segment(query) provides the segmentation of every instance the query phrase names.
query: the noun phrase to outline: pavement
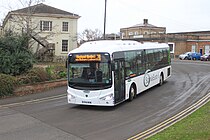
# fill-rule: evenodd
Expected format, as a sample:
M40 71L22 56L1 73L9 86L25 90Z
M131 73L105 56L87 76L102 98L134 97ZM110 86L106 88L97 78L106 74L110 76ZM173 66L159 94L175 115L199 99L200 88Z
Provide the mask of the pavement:
M63 87L59 87L55 88L45 91L37 93L21 96L13 96L1 99L0 100L0 106L3 105L16 103L28 101L33 100L45 98L53 96L62 95L64 95L64 97L67 93L67 86L61 86Z

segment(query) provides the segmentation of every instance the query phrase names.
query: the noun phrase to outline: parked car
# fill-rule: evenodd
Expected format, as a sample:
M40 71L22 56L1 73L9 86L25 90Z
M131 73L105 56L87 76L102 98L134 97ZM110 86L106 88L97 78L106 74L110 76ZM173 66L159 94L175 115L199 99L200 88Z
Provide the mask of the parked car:
M180 54L179 57L180 60L186 60L190 57L188 56L193 52L187 52L184 54Z
M200 60L201 54L196 52L193 52L188 55L188 60Z
M200 60L203 61L210 61L210 54L205 54L201 56Z

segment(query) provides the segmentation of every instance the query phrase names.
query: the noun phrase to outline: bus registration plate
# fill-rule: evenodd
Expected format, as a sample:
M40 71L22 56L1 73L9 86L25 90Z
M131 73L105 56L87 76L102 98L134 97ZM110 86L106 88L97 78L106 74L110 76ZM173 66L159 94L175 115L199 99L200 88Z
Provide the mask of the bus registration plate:
M82 101L82 103L91 104L93 103L90 101Z

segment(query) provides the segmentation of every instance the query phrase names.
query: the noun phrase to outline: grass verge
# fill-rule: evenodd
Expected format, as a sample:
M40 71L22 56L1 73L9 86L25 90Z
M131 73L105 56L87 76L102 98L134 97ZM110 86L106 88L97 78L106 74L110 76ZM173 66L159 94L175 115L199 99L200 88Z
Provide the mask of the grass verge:
M148 140L210 140L210 102L208 102L208 103L190 115L182 120L163 131L147 139Z

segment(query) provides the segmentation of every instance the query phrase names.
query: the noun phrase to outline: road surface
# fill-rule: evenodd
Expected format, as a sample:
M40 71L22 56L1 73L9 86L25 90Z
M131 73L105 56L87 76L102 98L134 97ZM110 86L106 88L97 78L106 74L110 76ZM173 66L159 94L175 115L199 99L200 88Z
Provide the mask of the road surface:
M157 86L139 95L136 99L131 102L125 102L115 107L78 106L78 105L67 104L66 93L66 87L61 87L61 88L49 91L54 95L58 94L62 95L55 99L45 100L33 103L24 102L21 100L29 98L32 99L39 98L40 94L33 95L16 99L12 98L13 99L0 100L0 140L39 140L37 139L45 140L91 140L118 140L127 139L141 132L146 130L159 123L171 117L194 103L206 94L210 92L210 62L190 61L181 61L177 60L172 62L172 70L173 68L172 76L161 86ZM10 103L15 101L23 102L21 104L11 104L7 106L3 106L3 104ZM42 94L42 96L48 96L48 94Z

